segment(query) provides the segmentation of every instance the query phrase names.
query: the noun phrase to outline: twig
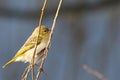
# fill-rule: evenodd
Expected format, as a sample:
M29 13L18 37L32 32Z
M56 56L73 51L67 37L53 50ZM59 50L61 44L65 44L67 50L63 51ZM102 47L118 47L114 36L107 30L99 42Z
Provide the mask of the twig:
M83 65L83 69L89 73L90 74L96 77L100 80L107 80L102 74L95 70L93 70L86 65Z
M28 73L29 73L31 69L30 66L31 65L27 66L27 67L24 72L22 76L22 80L27 80Z
M36 80L38 80L43 69L43 66L46 59L46 57L48 53L49 47L51 40L54 30L56 22L60 9L61 5L63 0L60 0L56 13L54 19L51 30L49 38L46 49L45 49L44 53L45 57L43 58L40 66L38 70L38 72L36 76Z
M34 80L34 75L35 77L34 70L34 60L37 47L38 40L40 33L41 26L42 22L43 16L45 9L47 1L48 0L45 0L43 5L40 17L39 24L39 32L37 36L37 41L36 42L34 51L32 60L30 64L25 70L22 76L22 80L26 80L28 75L31 69L32 79L33 80Z
M41 26L43 18L44 12L46 6L47 0L44 0L44 4L43 5L41 14L39 22L39 32L37 38L37 40L35 46L33 57L31 65L32 65L32 72L31 70L32 74L32 80L34 80L34 60L37 47L37 45L40 33Z

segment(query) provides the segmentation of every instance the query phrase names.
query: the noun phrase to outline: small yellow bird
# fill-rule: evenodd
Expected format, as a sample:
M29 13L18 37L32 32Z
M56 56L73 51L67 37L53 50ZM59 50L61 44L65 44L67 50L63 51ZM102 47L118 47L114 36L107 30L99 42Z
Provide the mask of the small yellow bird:
M34 64L37 64L43 57L44 56L43 53L47 45L48 40L50 32L50 29L43 25L42 24L40 31L40 33L39 38L38 35L39 31L39 27L36 28L31 35L24 44L21 48L11 60L6 63L3 67L4 68L10 64L14 62L22 62L26 63L27 62L31 63L33 58L33 54L35 49L35 45L38 37L38 39L37 47L34 60Z

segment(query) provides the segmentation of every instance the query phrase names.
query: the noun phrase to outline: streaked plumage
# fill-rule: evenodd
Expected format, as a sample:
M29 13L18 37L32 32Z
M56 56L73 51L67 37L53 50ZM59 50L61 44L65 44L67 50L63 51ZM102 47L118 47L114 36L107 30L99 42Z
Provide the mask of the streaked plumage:
M32 34L24 44L21 48L11 60L6 63L3 67L3 68L10 64L14 62L16 62L20 61L26 63L27 62L31 63L31 62L33 55L34 51L37 38L39 31L39 27L37 27L33 32ZM34 59L35 64L38 63L43 56L42 54L44 49L46 48L44 47L46 47L49 36L50 31L46 26L42 25L40 31L40 35L38 39L37 47L35 57L35 61Z

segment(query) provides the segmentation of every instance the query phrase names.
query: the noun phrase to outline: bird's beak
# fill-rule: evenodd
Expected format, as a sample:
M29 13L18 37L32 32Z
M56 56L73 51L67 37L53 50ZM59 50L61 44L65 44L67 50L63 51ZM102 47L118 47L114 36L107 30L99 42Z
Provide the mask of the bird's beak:
M49 34L51 31L51 29L49 29Z

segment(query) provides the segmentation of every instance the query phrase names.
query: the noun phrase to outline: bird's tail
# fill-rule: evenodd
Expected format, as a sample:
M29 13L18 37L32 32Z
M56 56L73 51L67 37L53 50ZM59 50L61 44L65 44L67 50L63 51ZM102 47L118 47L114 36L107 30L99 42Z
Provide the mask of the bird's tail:
M14 58L12 59L2 66L2 68L4 68L14 62L15 62L15 59Z

